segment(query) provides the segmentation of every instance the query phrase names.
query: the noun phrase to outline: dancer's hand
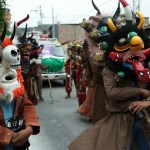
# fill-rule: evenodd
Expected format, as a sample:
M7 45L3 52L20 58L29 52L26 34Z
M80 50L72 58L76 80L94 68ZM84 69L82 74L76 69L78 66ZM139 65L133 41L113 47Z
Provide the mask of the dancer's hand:
M18 133L14 132L13 131L11 142L18 136Z
M131 113L135 114L133 113L137 113L141 111L146 108L150 107L150 101L134 101L136 102L132 102L129 106L129 111L130 109Z
M33 132L33 130L31 126L27 126L25 129L18 132L16 137L12 139L11 143L12 142L15 146L20 146L24 144L32 134Z
M141 89L140 91L142 96L145 98L146 98L150 97L150 91L146 89Z

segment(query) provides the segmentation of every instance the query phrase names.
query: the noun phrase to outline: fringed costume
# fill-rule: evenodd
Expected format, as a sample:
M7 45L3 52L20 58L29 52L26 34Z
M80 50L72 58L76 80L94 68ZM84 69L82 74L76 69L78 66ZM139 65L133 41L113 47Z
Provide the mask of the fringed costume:
M76 76L77 72L76 57L76 48L73 42L69 42L67 49L68 57L69 57L65 64L66 78L66 82L65 87L67 95L66 98L70 98L70 96L72 89L72 85L73 85L72 81L74 81L74 83L76 91L77 92Z
M26 87L27 94L29 98L35 106L36 105L37 105L39 100L45 101L44 100L42 96L42 85L41 68L41 61L38 57L39 55L42 51L42 47L39 47L38 44L34 38L33 39L34 34L32 32L32 35L30 37L26 38L27 26L26 24L26 28L24 33L22 37L19 38L20 43L19 47L21 52L21 64L23 72L23 76L25 81L24 83L25 89ZM35 91L35 87L36 85L36 89Z

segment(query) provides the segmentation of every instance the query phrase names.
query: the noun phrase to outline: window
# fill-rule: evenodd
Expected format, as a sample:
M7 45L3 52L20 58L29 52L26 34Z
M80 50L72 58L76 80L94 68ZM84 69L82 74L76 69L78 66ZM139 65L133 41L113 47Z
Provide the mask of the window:
M65 57L65 54L63 48L60 46L56 46L52 44L44 44L44 46L41 54L40 55L40 56L45 57L52 56L61 57Z

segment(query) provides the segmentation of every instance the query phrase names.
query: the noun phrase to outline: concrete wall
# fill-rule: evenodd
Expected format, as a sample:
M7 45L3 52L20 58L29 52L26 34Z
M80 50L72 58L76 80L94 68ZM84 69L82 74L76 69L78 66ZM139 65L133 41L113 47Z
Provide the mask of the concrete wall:
M75 40L82 40L84 37L84 30L77 24L59 24L58 27L58 41L61 43L68 41Z
M59 39L57 40L61 43L63 43L67 41L76 40L82 40L84 37L84 30L78 25L80 24L55 24L55 37ZM49 32L49 27L53 25L43 24L43 30L47 31L48 34ZM38 31L40 30L39 26L37 27L30 27L29 26L28 31L32 31L36 30ZM17 30L18 35L22 33L24 33L24 28L18 28ZM52 33L52 30L51 31Z

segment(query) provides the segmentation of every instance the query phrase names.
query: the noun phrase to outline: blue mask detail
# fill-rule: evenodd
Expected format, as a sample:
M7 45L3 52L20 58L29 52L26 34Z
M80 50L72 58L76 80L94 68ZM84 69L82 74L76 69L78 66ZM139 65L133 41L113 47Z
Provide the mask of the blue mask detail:
M126 63L127 62L122 62L122 65L127 68L131 70L132 71L133 71L133 67L132 64Z

